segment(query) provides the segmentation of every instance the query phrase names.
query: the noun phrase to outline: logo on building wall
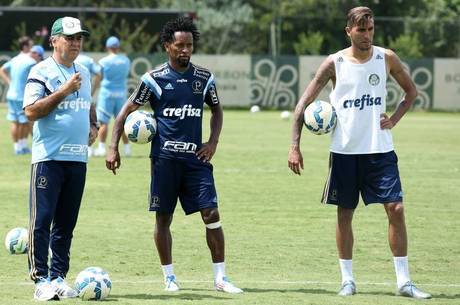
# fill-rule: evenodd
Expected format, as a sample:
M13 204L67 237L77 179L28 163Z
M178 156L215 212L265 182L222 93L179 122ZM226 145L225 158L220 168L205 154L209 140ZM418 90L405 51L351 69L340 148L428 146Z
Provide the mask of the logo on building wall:
M268 107L281 108L294 108L297 100L296 94L297 90L296 86L298 81L298 73L297 68L289 64L285 64L278 66L270 59L265 58L260 60L254 65L253 72L254 79L251 82L251 99L250 103Z
M413 109L429 109L432 107L433 85L433 67L431 66L433 61L421 60L419 61L412 61L410 63L403 62L404 67L411 77L415 84L417 89L418 95L412 106ZM386 104L393 107L397 106L400 101L404 98L405 93L393 78L388 78Z

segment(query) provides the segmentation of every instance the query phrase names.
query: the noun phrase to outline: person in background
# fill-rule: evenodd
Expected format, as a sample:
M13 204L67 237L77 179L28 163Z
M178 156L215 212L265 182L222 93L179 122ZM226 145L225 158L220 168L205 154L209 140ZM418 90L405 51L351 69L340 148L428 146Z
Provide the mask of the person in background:
M91 77L92 87L91 95L94 97L95 94L99 87L101 79L101 69L100 65L97 64L94 59L87 55L82 53L81 52L75 61L75 62L80 64L87 68L90 73ZM88 146L88 156L90 157L94 154L93 150L91 146ZM97 124L99 129L99 121Z
M40 45L33 45L30 51L31 57L38 63L44 59L44 48Z
M31 153L29 147L28 149L27 139L29 132L29 122L22 108L23 104L24 89L30 69L37 63L31 56L30 52L32 45L32 40L27 36L19 38L20 53L5 63L0 69L0 76L7 85L9 86L6 97L8 105L8 110L7 119L12 122L11 129L11 136L14 144L14 154L19 155Z
M97 102L97 116L100 124L98 148L94 152L94 156L106 156L106 142L108 131L108 125L111 118L117 116L127 99L127 85L130 68L130 59L125 55L120 53L120 41L116 36L111 36L106 41L106 49L109 54L98 61L101 68L101 73L102 79ZM131 156L131 150L127 136L123 133L122 139L124 144L124 150L125 156Z

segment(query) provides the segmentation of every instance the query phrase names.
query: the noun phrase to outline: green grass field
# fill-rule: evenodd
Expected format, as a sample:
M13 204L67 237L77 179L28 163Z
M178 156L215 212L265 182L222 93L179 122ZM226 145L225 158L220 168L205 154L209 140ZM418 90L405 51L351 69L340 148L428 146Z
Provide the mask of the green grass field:
M392 257L387 241L387 220L383 209L380 205L359 206L354 220L355 236L354 271L359 293L346 299L336 296L341 281L335 245L335 208L319 204L327 168L329 137L311 135L304 131L302 140L305 168L302 177L294 176L287 167L287 153L290 140L291 122L281 120L277 111L252 114L246 111L226 110L223 133L213 163L227 250L227 272L231 279L245 290L244 294L234 296L215 292L212 288L212 269L204 235L205 230L198 214L185 217L179 207L172 228L174 240L173 251L175 270L182 287L180 293L170 294L163 292L162 273L152 239L154 215L147 211L149 172L148 146L133 145L133 157L122 159L122 167L116 176L107 170L103 158L92 158L89 163L86 187L78 224L74 235L68 279L72 284L79 271L89 266L100 266L109 272L113 282L113 290L107 302L117 304L260 304L269 305L292 304L413 304L418 301L395 296L395 278ZM432 293L435 298L426 302L432 304L460 304L460 131L460 115L441 113L409 113L393 131L405 195L406 216L410 243L409 254L411 277L422 288ZM30 156L14 156L9 131L9 124L5 119L6 110L3 103L0 107L0 128L3 132L0 141L0 236L4 237L10 228L28 225L28 203ZM4 248L0 253L0 304L32 304L33 285L28 278L27 255L9 255ZM82 300L68 300L60 303L73 304ZM205 112L205 126L208 126L209 113Z

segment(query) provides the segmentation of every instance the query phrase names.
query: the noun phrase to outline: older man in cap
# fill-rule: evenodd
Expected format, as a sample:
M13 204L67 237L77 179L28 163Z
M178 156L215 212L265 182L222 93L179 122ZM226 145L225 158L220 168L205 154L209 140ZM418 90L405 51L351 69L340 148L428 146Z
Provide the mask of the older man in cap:
M64 280L69 269L70 251L72 236L77 220L85 183L88 145L95 141L98 130L95 108L91 102L91 84L88 70L74 61L80 52L84 37L89 35L88 31L82 29L80 21L72 17L64 17L56 20L52 27L50 43L53 48L52 56L39 63L31 69L25 90L23 107L29 120L35 120L32 145L32 165L30 185L29 264L31 278L35 283L34 299L41 301L76 297L77 293ZM53 253L48 267L48 252L50 248Z

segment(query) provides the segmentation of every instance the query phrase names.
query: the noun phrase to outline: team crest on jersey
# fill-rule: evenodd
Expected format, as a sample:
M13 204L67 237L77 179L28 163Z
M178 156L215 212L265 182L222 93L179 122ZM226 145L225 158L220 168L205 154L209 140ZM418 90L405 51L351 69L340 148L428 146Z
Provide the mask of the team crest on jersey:
M370 75L368 80L370 85L375 86L376 86L380 83L380 79L378 75L376 74L372 74Z
M203 85L201 81L197 80L193 81L192 85L192 89L194 94L201 94L203 91Z

